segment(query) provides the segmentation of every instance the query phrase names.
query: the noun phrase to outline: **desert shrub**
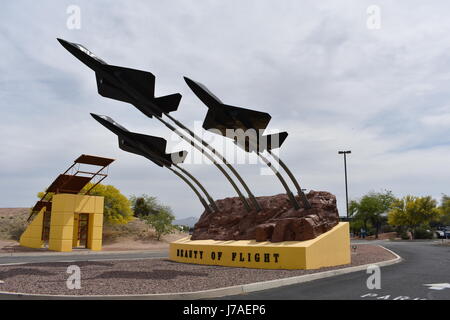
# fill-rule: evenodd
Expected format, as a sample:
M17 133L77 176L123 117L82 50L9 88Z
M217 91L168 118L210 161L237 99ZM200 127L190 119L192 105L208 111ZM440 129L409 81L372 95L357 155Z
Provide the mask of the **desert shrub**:
M25 230L27 226L26 218L25 216L17 215L19 216L1 217L3 218L0 225L0 239L7 240L14 240L19 241L20 237Z
M119 241L121 239L144 240L152 240L156 238L154 230L146 224L146 223L139 219L134 219L126 224L120 224L108 222L105 223L103 229L103 243L111 243Z
M14 224L9 231L9 237L12 241L13 240L19 241L21 236L25 230L26 229L26 225L24 224Z

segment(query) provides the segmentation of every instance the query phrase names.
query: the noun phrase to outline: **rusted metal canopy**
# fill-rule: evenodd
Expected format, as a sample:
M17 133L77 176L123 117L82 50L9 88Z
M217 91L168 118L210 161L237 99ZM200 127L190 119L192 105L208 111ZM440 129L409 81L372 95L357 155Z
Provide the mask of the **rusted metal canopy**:
M77 158L77 159L73 162L78 163L101 166L105 167L112 163L115 160L113 159L83 154Z
M58 193L66 193L77 194L91 181L92 177L78 176L74 175L60 174L55 180L48 188L45 192Z

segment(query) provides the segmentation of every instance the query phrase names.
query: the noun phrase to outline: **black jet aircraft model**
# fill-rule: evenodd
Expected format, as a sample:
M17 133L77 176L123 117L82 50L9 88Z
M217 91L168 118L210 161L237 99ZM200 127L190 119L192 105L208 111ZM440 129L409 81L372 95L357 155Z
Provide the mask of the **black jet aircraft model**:
M235 131L240 130L246 134L242 139L233 134L234 142L248 152L262 152L280 147L288 136L288 132L282 132L263 136L263 132L267 127L271 119L270 114L262 112L244 108L232 106L225 104L202 84L185 77L185 81L198 98L209 108L203 124L204 130L218 130L224 137L230 137L226 130L231 130Z
M188 171L177 165L183 162L187 155L187 151L182 151L168 154L165 152L167 141L162 138L131 132L116 122L110 117L91 113L92 117L109 130L118 136L119 148L128 152L143 156L161 167L165 167L174 173L190 186L193 191L194 191L205 208L206 211L211 212L211 210L207 203L191 182L180 173L173 169L172 165L190 178L203 192L209 200L211 208L216 212L218 209L214 201L199 181L192 176Z
M305 208L312 208L309 202L297 181L291 172L287 167L271 150L280 147L288 136L287 132L283 132L267 135L262 135L272 117L267 113L239 107L232 106L225 104L204 85L188 78L184 77L187 84L198 98L209 108L203 124L204 130L209 130L213 129L219 131L222 136L231 137L226 131L231 129L236 132L232 136L236 144L248 152L254 152L271 168L282 184L286 191L294 208L298 209L299 205L293 195L284 179L268 159L260 153L266 150L277 161L286 172L296 187L298 194L301 198ZM237 134L237 130L242 130ZM239 138L240 133L243 137Z
M155 115L160 116L164 113L176 111L181 100L181 94L177 93L160 97L154 97L155 77L152 73L140 70L110 65L95 55L81 44L74 43L58 38L59 43L78 59L95 72L97 84L98 92L101 96L133 104L137 108L146 115L151 118Z

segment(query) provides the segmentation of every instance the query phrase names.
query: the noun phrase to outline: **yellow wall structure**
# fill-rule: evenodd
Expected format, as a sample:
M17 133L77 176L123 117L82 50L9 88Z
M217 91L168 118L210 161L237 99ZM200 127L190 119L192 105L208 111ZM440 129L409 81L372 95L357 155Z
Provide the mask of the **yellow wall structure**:
M87 247L92 250L97 251L102 250L103 219L104 197L96 197L95 201L95 205L94 212L89 212L88 243Z
M44 214L47 208L43 207L21 236L20 239L20 245L25 247L34 248L42 248L44 244L42 240L42 233Z
M270 242L257 242L253 240L227 241L205 240L192 240L188 237L170 243L169 259L174 261L198 264L269 269L316 269L325 267L349 264L351 260L349 226L348 222L341 222L331 230L311 240L303 241L290 241L274 243Z
M72 251L72 248L79 245L78 236L78 230L79 216L81 213L89 215L87 242L87 248L93 250L98 251L102 249L103 210L104 206L104 198L99 196L91 196L75 194L57 194L52 197L52 208L50 222L50 230L48 246L49 250L67 252ZM41 211L28 227L21 238L21 245L28 247L38 247L38 242L42 248L43 242L41 239L42 235L43 217L43 211Z

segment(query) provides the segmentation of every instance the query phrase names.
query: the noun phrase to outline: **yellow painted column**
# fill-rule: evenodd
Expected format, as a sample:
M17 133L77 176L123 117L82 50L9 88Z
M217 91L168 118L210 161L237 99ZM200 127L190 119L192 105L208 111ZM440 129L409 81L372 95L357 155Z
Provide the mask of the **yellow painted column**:
M88 248L94 251L100 251L102 248L102 237L103 223L103 219L104 197L95 197L95 207L94 211L89 214L88 242Z
M69 252L72 251L73 238L74 218L75 195L69 194L58 194L53 196L52 201L52 209L50 225L49 250L65 252Z

